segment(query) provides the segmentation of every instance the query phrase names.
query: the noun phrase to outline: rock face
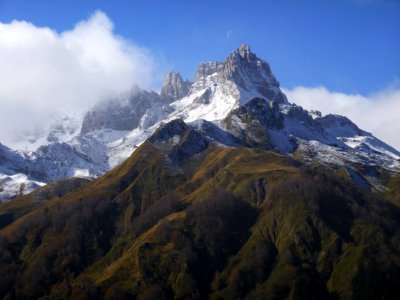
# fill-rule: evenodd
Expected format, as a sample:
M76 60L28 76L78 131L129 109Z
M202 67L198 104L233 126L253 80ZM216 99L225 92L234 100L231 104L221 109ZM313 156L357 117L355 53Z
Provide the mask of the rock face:
M343 137L359 136L364 135L369 135L371 134L362 130L350 120L343 116L329 114L323 117L316 118L317 123L321 125L326 131L332 134L339 134Z
M188 80L184 81L179 73L175 72L170 72L165 75L162 88L160 94L163 101L168 104L184 97L188 94L190 87L192 83Z
M212 75L216 73L220 73L224 71L225 65L223 62L215 61L217 62L209 62L201 63L198 68L196 74L195 78L195 82L198 82L205 79L208 76Z
M268 131L269 129L276 130L281 130L284 126L284 118L276 102L272 101L268 102L261 98L254 98L244 105L232 111L224 121L224 127L245 145L252 147L271 148Z
M159 120L159 115L163 116L170 111L167 106L162 101L158 93L145 91L135 87L132 91L118 98L108 101L100 103L85 115L82 125L81 135L84 135L90 132L103 129L124 130L132 130L140 126L146 128L152 125Z
M275 101L278 103L287 103L286 96L280 91L278 82L272 73L268 63L260 59L253 53L251 51L248 45L241 45L238 50L229 55L225 63L224 77L228 80L232 80L247 91L254 90L258 92L269 100Z
M240 46L237 50L230 54L224 62L212 62L204 63L200 65L196 74L196 82L206 84L206 78L211 75L216 74L214 81L219 82L231 81L241 88L248 92L256 92L267 99L279 103L288 103L286 96L281 91L279 87L279 83L271 71L269 64L256 56L251 50L249 46L244 44Z

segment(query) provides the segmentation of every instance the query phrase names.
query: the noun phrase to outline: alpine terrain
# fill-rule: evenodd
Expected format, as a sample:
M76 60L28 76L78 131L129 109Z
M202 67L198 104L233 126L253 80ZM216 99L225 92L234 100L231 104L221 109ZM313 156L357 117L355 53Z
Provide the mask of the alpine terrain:
M60 118L45 132L23 141L20 148L13 150L0 143L0 252L0 298L9 299L365 299L398 299L400 278L400 152L360 128L346 117L310 111L291 103L283 93L267 62L257 57L247 45L242 45L222 62L206 62L199 66L193 83L183 79L178 72L166 74L160 94L134 86L131 90L95 105L81 118L66 116Z

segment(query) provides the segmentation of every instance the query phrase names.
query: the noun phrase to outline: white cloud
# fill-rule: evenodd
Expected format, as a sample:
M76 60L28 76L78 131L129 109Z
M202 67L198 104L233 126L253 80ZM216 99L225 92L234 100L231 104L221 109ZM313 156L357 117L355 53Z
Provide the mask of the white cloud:
M319 110L324 114L338 114L346 116L359 126L360 128L370 132L382 140L395 148L400 149L400 88L394 84L385 89L366 97L358 94L349 94L332 92L323 87L315 87L313 88L300 86L291 90L287 89L283 89L289 100L290 101L302 106L307 109L314 109Z
M151 88L158 75L154 59L148 51L117 35L113 31L113 24L103 12L97 11L87 20L82 21L75 25L71 30L60 32L44 27L39 27L24 21L14 21L10 23L0 23L0 142L7 144L22 130L45 127L50 117L56 111L83 110L108 95L128 89L135 83L144 88Z

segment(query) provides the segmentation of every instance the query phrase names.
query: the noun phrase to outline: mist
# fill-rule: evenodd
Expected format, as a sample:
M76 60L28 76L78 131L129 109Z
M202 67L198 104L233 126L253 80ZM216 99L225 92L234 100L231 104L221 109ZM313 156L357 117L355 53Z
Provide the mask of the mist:
M79 117L86 110L97 102L113 95L129 89L135 84L146 89L154 88L154 84L160 76L154 57L149 51L114 33L114 26L111 20L102 11L97 11L87 19L75 24L72 29L60 33L48 27L38 27L31 23L16 20L10 23L0 23L0 118L1 122L0 131L0 143L11 146L18 140L18 136L28 131L43 131L51 122L53 118L65 114L73 114Z

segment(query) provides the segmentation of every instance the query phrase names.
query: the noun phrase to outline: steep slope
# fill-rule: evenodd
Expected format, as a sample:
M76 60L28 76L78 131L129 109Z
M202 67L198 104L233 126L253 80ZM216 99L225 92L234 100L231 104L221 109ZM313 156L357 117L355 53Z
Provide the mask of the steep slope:
M92 183L60 198L54 198L0 230L0 296L18 299L64 299L73 298L202 299L257 299L261 298L298 299L308 298L317 299L396 299L400 277L400 256L398 252L400 237L400 208L375 193L360 189L349 180L336 176L332 171L321 166L311 167L290 157L258 148L230 147L224 146L207 136L209 126L190 127L179 119L161 126L128 160Z
M383 192L384 197L399 206L400 206L400 175L398 174L396 174L396 175L389 178L389 182L387 184L387 190L386 188Z
M66 178L43 186L26 195L19 195L11 201L0 203L0 228L4 227L28 213L39 207L51 199L57 197L61 197L88 184L90 180L83 178L74 177L76 178Z
M341 140L348 146L352 148L361 152L376 153L381 153L386 155L395 159L400 159L400 152L392 147L384 143L376 138L370 133L362 130L357 127L352 121L345 117L336 115L331 115L331 114L316 119L317 123L322 126L327 133Z
M27 193L45 184L40 178L40 175L33 171L32 170L32 162L22 154L12 150L0 143L0 201L11 198L22 193Z

